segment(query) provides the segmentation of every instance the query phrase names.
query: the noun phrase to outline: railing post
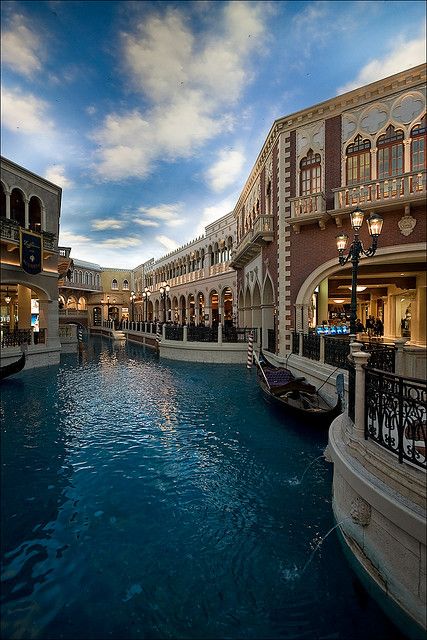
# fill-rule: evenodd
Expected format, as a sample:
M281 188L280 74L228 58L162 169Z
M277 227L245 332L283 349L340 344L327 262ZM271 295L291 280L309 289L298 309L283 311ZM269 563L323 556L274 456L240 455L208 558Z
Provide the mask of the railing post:
M218 345L222 345L222 324L220 323L218 324L217 335L217 339Z
M162 340L165 341L166 339L166 324L165 322L162 326Z
M325 337L324 335L320 335L320 339L319 356L319 362L322 364L324 364L325 360Z
M395 356L395 373L401 376L405 376L406 374L404 346L408 341L407 338L399 338L395 340L396 351Z
M187 343L187 333L188 329L187 324L184 324L183 329L183 343Z
M302 331L300 331L299 334L299 350L298 355L302 357L303 353L303 345L304 335Z
M364 439L365 429L365 366L369 359L369 354L361 351L353 351L352 356L355 369L355 383L354 414L354 435L360 440Z

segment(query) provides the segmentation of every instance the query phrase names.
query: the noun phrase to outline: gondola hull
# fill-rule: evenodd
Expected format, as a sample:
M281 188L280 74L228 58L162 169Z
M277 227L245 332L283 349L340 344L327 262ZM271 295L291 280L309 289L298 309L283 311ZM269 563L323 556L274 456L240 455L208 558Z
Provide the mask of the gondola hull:
M328 429L331 423L342 411L341 399L339 397L336 405L332 406L327 403L325 399L320 396L313 385L308 384L304 379L296 378L286 369L275 367L267 363L263 364L256 359L258 371L258 380L260 387L268 399L286 415L295 417L317 428ZM281 376L284 380L284 384L275 384Z
M25 365L26 359L25 353L22 353L21 357L17 361L0 367L0 380L4 380L3 379L17 373L23 369Z

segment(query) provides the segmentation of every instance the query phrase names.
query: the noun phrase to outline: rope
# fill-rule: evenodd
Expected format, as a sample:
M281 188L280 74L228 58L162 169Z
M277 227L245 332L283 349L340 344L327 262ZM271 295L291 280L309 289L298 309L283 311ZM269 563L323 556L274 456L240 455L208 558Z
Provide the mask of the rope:
M333 374L336 373L337 370L341 368L339 365L328 377L317 390L317 392L322 388Z

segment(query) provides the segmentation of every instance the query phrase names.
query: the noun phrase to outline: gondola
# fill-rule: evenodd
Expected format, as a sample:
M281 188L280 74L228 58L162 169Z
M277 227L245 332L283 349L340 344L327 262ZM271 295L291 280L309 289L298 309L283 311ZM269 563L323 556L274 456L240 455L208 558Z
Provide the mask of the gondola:
M20 371L24 368L26 360L26 356L24 351L21 356L18 360L14 362L0 367L0 381L7 377Z
M259 384L266 397L283 410L283 413L301 418L306 422L320 428L329 428L331 423L342 411L341 396L333 407L319 394L315 386L310 384L302 377L295 377L289 369L275 366L268 362L262 353L259 357L255 353L255 362L257 366Z

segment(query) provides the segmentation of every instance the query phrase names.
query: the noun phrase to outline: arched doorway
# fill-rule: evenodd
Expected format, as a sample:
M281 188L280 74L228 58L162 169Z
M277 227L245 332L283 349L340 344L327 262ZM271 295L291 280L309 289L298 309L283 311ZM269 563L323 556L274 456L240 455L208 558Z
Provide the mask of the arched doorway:
M231 288L225 287L222 293L223 322L222 322L225 328L231 327L233 324L233 296Z

